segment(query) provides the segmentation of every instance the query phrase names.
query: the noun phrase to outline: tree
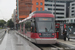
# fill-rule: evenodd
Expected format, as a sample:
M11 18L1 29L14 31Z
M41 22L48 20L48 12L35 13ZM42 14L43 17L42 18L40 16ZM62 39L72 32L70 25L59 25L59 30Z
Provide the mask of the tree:
M2 20L0 20L0 27L2 27L3 29L4 25L5 23L6 25L6 21Z
M11 28L15 27L14 26L14 24L11 19L7 21L7 26Z

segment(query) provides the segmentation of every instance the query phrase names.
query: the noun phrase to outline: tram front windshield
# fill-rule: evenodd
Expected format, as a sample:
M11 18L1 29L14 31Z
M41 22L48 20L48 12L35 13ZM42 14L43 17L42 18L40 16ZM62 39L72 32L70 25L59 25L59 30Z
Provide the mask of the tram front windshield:
M55 28L54 23L54 22L43 21L41 22L40 20L38 23L37 21L38 32L54 32L54 26Z

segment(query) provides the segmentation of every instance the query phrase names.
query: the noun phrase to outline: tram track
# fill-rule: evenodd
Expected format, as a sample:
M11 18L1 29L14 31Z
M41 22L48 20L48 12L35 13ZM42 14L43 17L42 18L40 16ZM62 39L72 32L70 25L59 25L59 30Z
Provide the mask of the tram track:
M35 45L41 49L42 50L64 50L63 47L59 46L61 45L55 44L33 44Z

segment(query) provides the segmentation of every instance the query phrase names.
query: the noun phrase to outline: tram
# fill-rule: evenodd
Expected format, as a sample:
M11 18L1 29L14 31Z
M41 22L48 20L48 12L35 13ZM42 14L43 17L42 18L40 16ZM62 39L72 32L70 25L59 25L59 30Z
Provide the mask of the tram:
M21 21L19 21L20 28L19 32L20 30L20 33L24 35L25 37L26 38L30 41L37 44L55 44L57 39L56 37L55 28L55 18L53 14L51 12L47 11L35 11L30 14L28 15L30 16Z

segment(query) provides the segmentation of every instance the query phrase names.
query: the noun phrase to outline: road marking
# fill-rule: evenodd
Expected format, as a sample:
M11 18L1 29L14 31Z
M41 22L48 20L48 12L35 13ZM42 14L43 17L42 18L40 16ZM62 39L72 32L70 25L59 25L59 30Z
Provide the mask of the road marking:
M0 50L5 50L7 41L7 36L8 38L7 34L6 34L0 46Z

